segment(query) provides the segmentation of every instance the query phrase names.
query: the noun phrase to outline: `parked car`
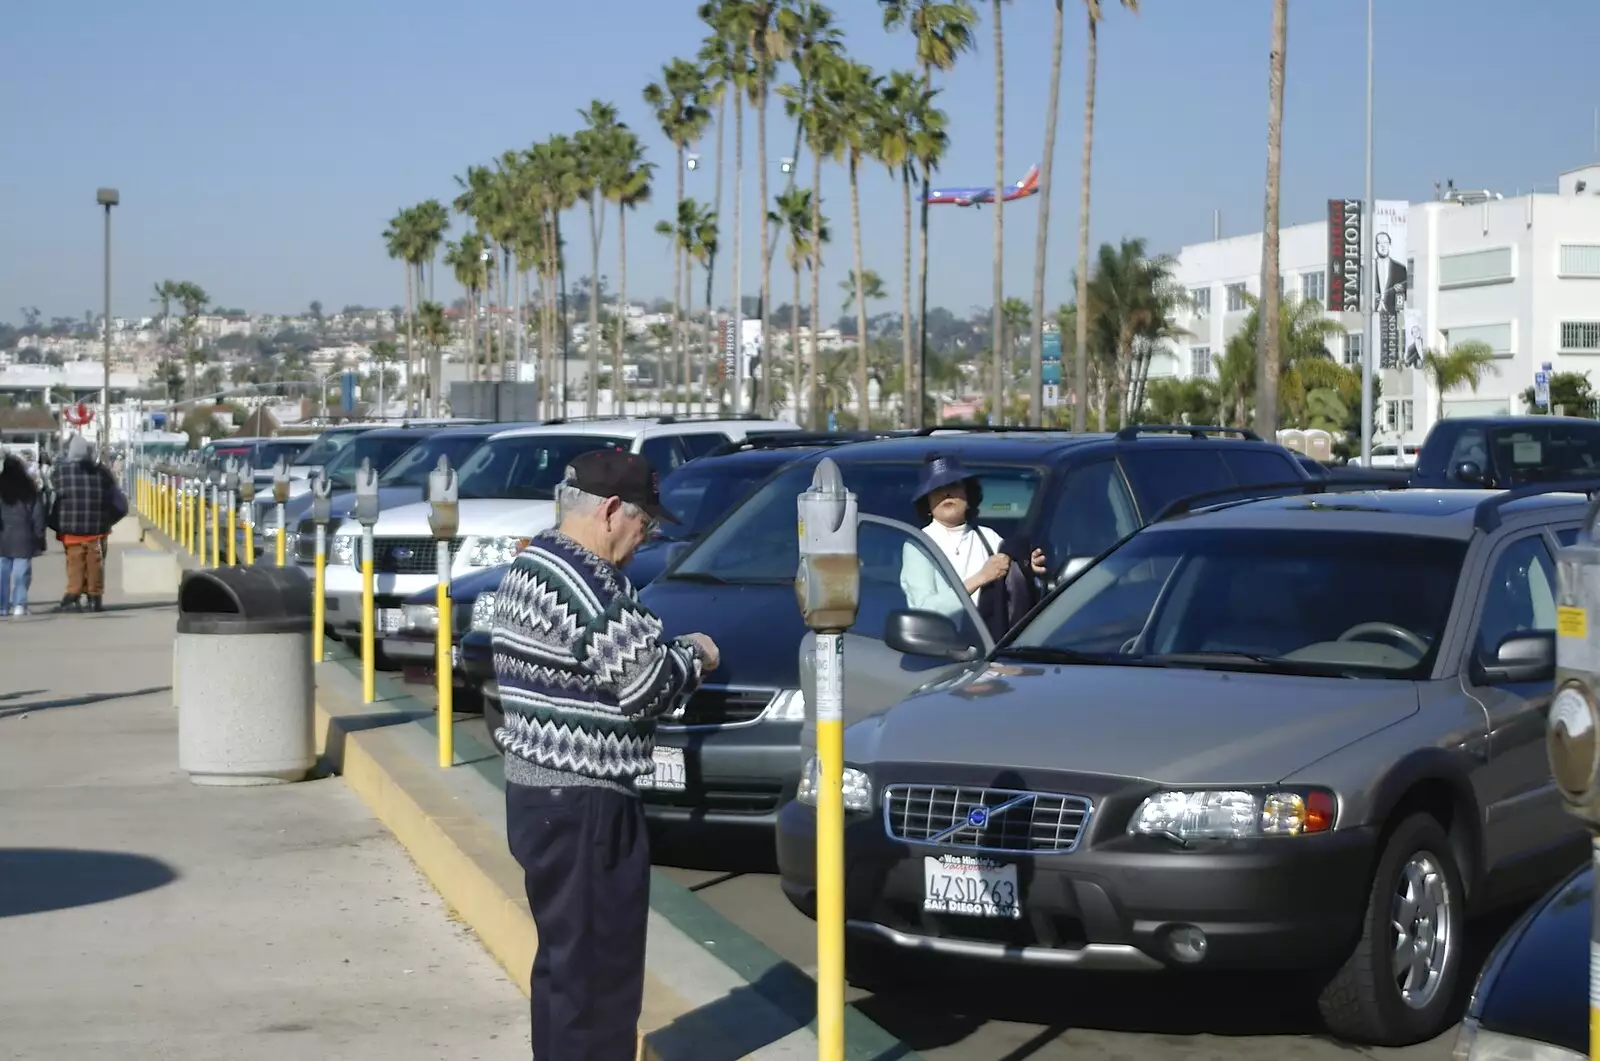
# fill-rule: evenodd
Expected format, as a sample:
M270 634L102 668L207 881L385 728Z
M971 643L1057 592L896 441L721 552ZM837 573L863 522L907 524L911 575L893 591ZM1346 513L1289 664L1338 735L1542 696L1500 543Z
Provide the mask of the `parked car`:
M1585 856L1588 838L1550 783L1543 738L1554 670L1556 548L1577 535L1588 499L1579 493L1400 490L1280 497L1220 504L1145 527L1062 587L1010 636L994 646L964 595L952 588L949 614L881 607L896 558L917 551L954 587L955 573L904 524L861 528L863 625L882 638L846 634L846 906L857 980L872 981L885 955L935 952L982 960L1119 972L1173 969L1308 972L1323 978L1319 1009L1330 1031L1347 1040L1397 1046L1436 1037L1449 1024L1472 915L1538 894ZM783 890L797 908L814 915L815 757L779 817L777 846Z
M1529 416L1463 417L1440 420L1429 432L1416 459L1412 480L1418 486L1506 489L1531 483L1572 481L1600 476L1600 422L1579 417Z
M792 584L798 564L795 505L824 454L837 462L863 513L895 519L914 519L910 495L929 453L954 455L980 478L983 494L979 520L1005 537L1022 532L1045 550L1053 571L1065 574L1084 564L1150 519L1169 501L1191 492L1306 479L1290 450L1239 433L1219 434L1218 429L1130 427L1115 434L971 430L860 442L808 455L775 474L640 593L642 601L662 618L667 635L704 631L718 643L722 660L680 715L658 725L655 774L640 785L648 816L658 833L709 828L739 831L761 843L769 843L778 809L795 791L804 761L800 748L805 711L797 655L805 633ZM862 613L851 634L881 640L884 615L904 599L879 593L877 581L864 579ZM924 666L891 655L880 662L892 672Z
M1580 868L1538 902L1504 935L1491 954L1478 981L1457 1035L1452 1056L1457 1061L1589 1061L1591 1040L1590 977L1594 874L1592 865Z

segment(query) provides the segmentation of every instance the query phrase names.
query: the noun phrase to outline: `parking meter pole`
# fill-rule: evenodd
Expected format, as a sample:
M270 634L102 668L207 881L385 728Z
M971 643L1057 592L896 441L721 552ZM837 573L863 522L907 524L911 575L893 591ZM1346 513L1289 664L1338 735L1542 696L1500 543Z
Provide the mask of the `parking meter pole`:
M204 567L206 556L206 521L207 517L205 492L206 488L204 478L197 476L196 482L195 556Z
M312 481L312 518L315 525L315 542L312 631L311 641L313 663L321 663L325 657L325 599L326 529L331 516L331 485L324 471L319 471Z
M226 492L226 501L228 512L227 541L227 564L231 567L237 565L236 549L237 543L237 505L236 490L230 486Z
M843 1061L845 996L844 851L842 673L842 633L854 623L859 603L859 562L856 537L857 498L845 489L838 466L826 457L818 464L810 489L797 497L800 563L794 587L805 624L815 632L816 742L819 773L816 789L817 985L817 1031L820 1061Z
M212 567L221 567L221 521L220 508L221 496L219 486L214 483L210 486L211 498L211 527Z
M280 568L286 566L286 551L287 529L285 525L286 515L285 503L277 502L276 509L275 565Z
M436 666L438 724L438 761L440 768L450 768L454 763L453 740L453 662L452 658L453 628L451 593L451 542L458 529L459 521L456 477L446 456L441 455L428 480L429 525L436 542L437 571L436 606L437 613L435 662Z
M289 498L289 476L287 459L280 456L273 467L273 494L276 505L276 518L275 553L277 567L284 567L286 563L286 552L287 528L285 524L286 516L286 503Z
M375 627L374 604L374 539L373 529L379 515L379 505L376 470L372 466L369 458L364 458L356 473L355 488L355 515L362 528L360 557L362 581L361 634L362 681L364 703L372 703L375 699Z
M1593 870L1600 875L1600 542L1596 535L1600 501L1591 502L1583 526L1574 544L1558 550L1558 583L1555 694L1547 714L1547 750L1553 777L1569 811L1586 823L1591 833ZM1592 904L1589 974L1590 1057L1600 1061L1600 902Z
M254 542L254 505L255 493L254 468L246 463L241 469L239 488L240 503L243 510L243 532L246 566L253 566L255 561Z

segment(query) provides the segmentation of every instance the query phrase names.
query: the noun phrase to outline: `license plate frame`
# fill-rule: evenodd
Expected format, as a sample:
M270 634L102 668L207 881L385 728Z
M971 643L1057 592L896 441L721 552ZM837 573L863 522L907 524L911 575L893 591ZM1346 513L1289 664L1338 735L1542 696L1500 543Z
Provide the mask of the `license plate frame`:
M923 909L931 913L1018 920L1023 916L1023 905L1018 878L1017 864L976 856L947 854L924 856L923 875Z
M684 748L657 746L651 755L656 770L651 774L640 775L636 780L636 787L641 790L671 792L681 792L687 789L687 781Z

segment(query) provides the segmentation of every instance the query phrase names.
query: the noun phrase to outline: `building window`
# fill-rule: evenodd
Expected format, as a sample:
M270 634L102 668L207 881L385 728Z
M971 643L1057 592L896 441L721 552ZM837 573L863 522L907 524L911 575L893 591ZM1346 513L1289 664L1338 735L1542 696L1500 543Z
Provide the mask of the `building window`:
M1326 272L1320 271L1309 272L1302 275L1302 299L1308 301L1315 301L1325 306L1326 300Z
M1202 317L1209 315L1211 304L1211 291L1209 287L1195 288L1190 291L1190 296L1195 316Z
M1440 256L1438 267L1438 284L1441 289L1457 288L1509 282L1514 279L1513 251L1511 246L1471 252Z
M1509 322L1467 326L1454 326L1448 329L1447 338L1448 348L1453 349L1467 342L1481 342L1489 346L1495 355L1501 357L1510 357L1513 353L1513 325Z
M1197 377L1210 377L1212 373L1211 360L1211 352L1209 346L1200 346L1192 348L1191 355L1191 375Z
M1568 322L1560 323L1560 348L1564 352L1600 353L1600 322L1593 321L1583 322Z
M1559 248L1559 260L1558 275L1562 277L1579 278L1600 278L1600 245L1564 244Z
M1412 399L1390 399L1385 401L1385 423L1388 430L1392 432L1405 433L1412 431L1414 427L1414 405Z
M1358 332L1346 332L1344 355L1344 362L1346 366L1358 367L1362 366L1362 349L1363 335Z
M1240 282L1226 285L1227 312L1244 312L1247 308L1246 298L1247 286L1246 282Z

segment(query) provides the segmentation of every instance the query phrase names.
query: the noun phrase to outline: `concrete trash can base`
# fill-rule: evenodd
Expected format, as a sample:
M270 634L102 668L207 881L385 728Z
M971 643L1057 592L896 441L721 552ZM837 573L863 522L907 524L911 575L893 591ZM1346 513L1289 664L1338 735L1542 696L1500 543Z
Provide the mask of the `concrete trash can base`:
M310 656L310 581L298 568L250 567L187 572L180 588L174 664L179 736L179 764L194 784L213 786L271 785L303 780L314 765L313 712L314 678Z

